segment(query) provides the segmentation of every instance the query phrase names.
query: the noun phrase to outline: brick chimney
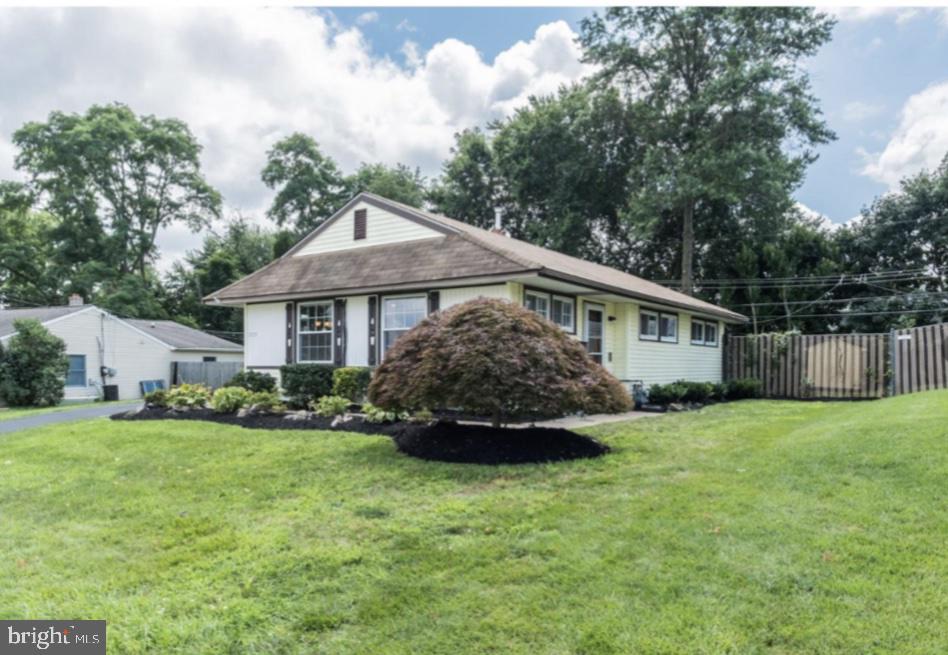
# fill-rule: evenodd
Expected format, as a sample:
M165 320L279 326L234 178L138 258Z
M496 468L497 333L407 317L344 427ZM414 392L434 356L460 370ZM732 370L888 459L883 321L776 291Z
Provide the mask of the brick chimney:
M69 296L68 302L68 306L82 306L84 303L84 298L78 294L74 293Z

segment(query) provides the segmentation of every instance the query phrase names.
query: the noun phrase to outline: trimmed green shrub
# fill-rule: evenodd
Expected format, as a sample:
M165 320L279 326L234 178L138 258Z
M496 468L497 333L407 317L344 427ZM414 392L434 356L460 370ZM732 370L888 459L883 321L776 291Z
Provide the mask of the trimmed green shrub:
M718 401L722 401L726 399L727 395L727 387L726 383L720 382L722 383L714 383L712 386L711 399Z
M333 384L332 395L341 396L347 398L353 402L361 402L366 397L368 386L371 380L372 369L368 367L340 367L333 370Z
M168 391L166 395L166 399L169 406L176 409L191 408L202 408L206 407L212 396L211 390L206 386L199 384L189 384L185 383L177 386Z
M143 395L144 402L148 405L156 407L166 407L168 406L166 389L158 389L147 393Z
M247 404L251 396L251 392L242 387L236 386L219 387L213 394L210 403L211 408L218 413L234 413Z
M713 388L713 384L706 382L701 382L680 380L676 383L685 386L685 392L682 399L686 402L704 403L710 398Z
M9 340L6 348L0 351L0 397L11 406L49 406L59 404L63 398L65 379L69 366L69 361L65 354L65 344L63 340L53 335L36 319L20 319L13 322L16 332Z
M369 387L369 401L388 411L455 408L465 413L491 417L495 427L515 416L548 417L578 412L594 413L627 411L633 404L623 385L591 359L581 343L571 338L553 323L516 304L496 299L479 298L430 315L396 341L376 370Z
M349 399L339 396L323 396L310 405L315 414L322 417L332 417L345 414L348 410L350 403Z
M389 423L408 418L408 412L403 412L389 411L376 406L370 403L365 403L362 407L362 412L364 413L366 422L376 424Z
M244 370L239 372L235 375L226 383L225 387L240 387L251 392L271 392L276 391L276 379L272 376L266 373L250 370Z
M258 391L260 392L251 393L245 405L245 406L261 412L280 412L285 410L286 408L279 394L275 391Z
M756 398L760 397L762 392L762 385L761 381L753 378L741 378L728 381L727 386L727 399L734 400Z
M301 408L305 408L320 397L332 395L334 366L323 364L289 364L281 367L281 382L283 389L288 397L291 405Z
M679 382L675 382L664 385L660 384L654 384L649 387L648 392L649 402L654 404L663 405L682 402L688 390L686 386Z

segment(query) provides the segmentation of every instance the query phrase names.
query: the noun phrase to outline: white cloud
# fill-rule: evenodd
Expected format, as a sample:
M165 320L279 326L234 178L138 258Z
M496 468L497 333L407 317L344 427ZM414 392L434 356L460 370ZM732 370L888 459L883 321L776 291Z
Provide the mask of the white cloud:
M852 101L843 106L843 119L849 122L860 122L877 115L883 111L884 106L880 104L876 104L859 101Z
M441 41L424 54L406 43L402 50L408 65L402 66L385 57L374 55L360 30L335 24L331 16L311 11L279 7L266 9L177 9L173 11L129 9L24 9L0 11L0 88L8 90L0 107L0 179L19 176L12 169L11 133L28 120L44 120L51 110L82 112L94 103L124 102L137 112L186 120L203 147L202 162L207 179L223 193L227 205L259 217L273 195L258 180L267 149L278 139L294 131L309 133L347 172L363 161L410 164L430 175L437 172L459 130L508 115L532 94L547 93L586 74L570 26L561 21L540 26L531 40L516 43L488 63L471 45L452 38ZM166 259L200 243L196 235L188 246L185 238L161 236Z
M860 152L866 161L862 173L893 188L897 186L901 179L925 169L932 169L939 165L948 150L948 82L930 86L909 98L900 112L900 124L881 153Z
M417 27L412 24L408 19L403 19L397 24L395 29L398 31L415 32L417 31Z
M379 20L379 16L378 12L374 11L370 11L360 14L356 19L356 23L359 25L363 25L376 22Z
M820 9L829 13L842 22L858 22L871 20L879 18L894 18L898 24L902 24L918 16L919 8L902 7L894 6L864 5L863 6L835 7L824 7Z
M818 221L818 225L824 229L831 232L834 231L840 227L840 225L831 221L827 216L813 209L801 202L797 201L795 204L796 208L805 218Z

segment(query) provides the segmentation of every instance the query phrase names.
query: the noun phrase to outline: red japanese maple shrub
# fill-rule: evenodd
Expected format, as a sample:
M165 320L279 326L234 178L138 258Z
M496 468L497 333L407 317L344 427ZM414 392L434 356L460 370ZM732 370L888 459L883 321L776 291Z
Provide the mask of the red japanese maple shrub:
M374 375L368 391L371 403L390 410L457 409L470 414L491 417L495 427L513 417L554 417L576 412L611 413L630 410L632 403L628 393L619 381L591 359L580 342L571 338L552 322L518 305L501 300L481 298L467 302L429 316L398 340L389 350Z

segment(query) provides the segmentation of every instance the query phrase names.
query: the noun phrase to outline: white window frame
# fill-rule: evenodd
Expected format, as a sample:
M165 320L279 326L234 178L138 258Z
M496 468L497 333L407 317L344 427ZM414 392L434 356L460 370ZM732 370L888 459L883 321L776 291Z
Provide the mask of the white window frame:
M668 312L659 312L659 320L658 325L659 341L665 343L678 343L679 339L679 330L680 326L679 322L679 318L677 314ZM662 319L670 319L674 321L674 337L669 337L662 334Z
M528 289L524 291L524 306L527 307L527 298L532 297L544 300L546 304L546 311L545 313L532 309L529 311L533 311L539 315L549 320L550 319L551 305L550 293L541 292Z
M530 310L552 322L568 333L572 334L576 334L577 316L577 303L575 297L532 289L524 289L524 307L529 309L527 302L528 296L545 300L547 310L545 314L535 310ZM567 325L554 321L553 314L553 302L555 301L568 304L571 309L571 322Z
M703 320L691 318L691 330L690 341L692 345L704 345L705 341L704 340L705 322ZM700 335L696 338L695 332L697 327L700 331Z
M660 328L659 324L660 318L659 312L657 311L646 309L640 309L639 318L639 339L647 341L659 341ZM649 334L643 333L643 329L644 323L642 318L647 316L655 319L655 330L654 334Z
M322 300L300 303L297 306L296 319L296 347L297 363L334 364L335 330L334 302L331 300ZM330 355L328 360L308 360L302 358L303 346L303 341L302 336L311 334L330 334ZM329 314L330 330L325 330L305 331L301 329L302 309L307 306L329 305Z
M386 353L385 340L386 332L393 331L407 331L406 328L386 328L386 321L385 303L389 300L408 299L421 299L424 307L424 317L429 316L429 307L427 294L415 294L406 294L383 296L380 299L380 332L379 345L380 355L379 360L383 359Z
M69 362L69 367L66 374L64 386L72 388L80 387L84 387L88 385L88 359L85 354L68 354ZM71 367L72 365L72 358L82 358L82 376L83 378L81 382L77 384L71 384L69 381L69 376L73 371Z
M702 338L698 340L691 338L691 344L708 347L718 347L720 339L720 326L718 322L692 318L692 325L702 325ZM708 328L713 329L715 336L714 340L708 340Z

